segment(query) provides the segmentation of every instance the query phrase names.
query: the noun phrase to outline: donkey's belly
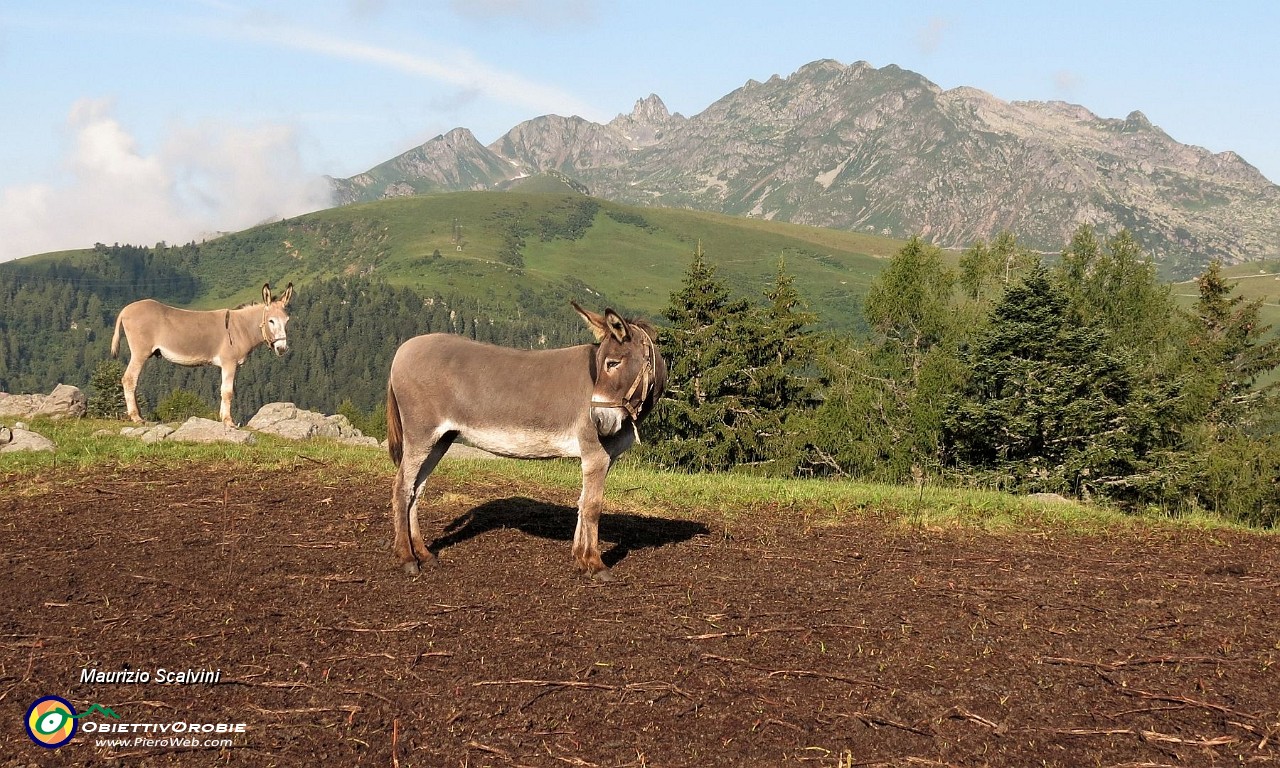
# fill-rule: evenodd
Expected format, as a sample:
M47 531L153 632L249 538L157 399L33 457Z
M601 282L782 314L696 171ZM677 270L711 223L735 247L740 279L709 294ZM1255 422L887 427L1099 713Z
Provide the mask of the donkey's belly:
M184 366L199 366L209 364L220 365L220 361L216 356L211 359L207 356L194 354L161 346L157 350L161 357L172 363Z
M580 445L577 436L571 433L556 433L517 427L504 428L482 427L464 427L458 426L457 430L461 438L472 445L494 454L514 458L536 459L580 456Z

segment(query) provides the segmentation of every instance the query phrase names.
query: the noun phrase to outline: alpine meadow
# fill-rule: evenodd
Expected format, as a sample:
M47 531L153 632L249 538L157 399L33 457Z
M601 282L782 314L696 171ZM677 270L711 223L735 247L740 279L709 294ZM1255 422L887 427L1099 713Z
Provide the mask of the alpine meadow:
M715 214L624 206L562 189L548 192L448 193L345 206L189 245L114 245L25 259L0 267L0 390L45 391L58 381L89 386L94 414L118 416L119 364L106 356L109 330L119 307L143 295L194 308L223 306L250 298L244 267L297 285L290 354L281 360L250 355L238 388L236 420L275 400L345 416L369 435L384 436L385 377L394 348L412 335L439 330L522 348L550 348L586 340L569 301L615 308L657 322L672 376L637 456L662 469L957 485L1100 500L1173 514L1203 510L1233 521L1271 527L1280 515L1280 451L1272 373L1280 362L1280 343L1270 328L1276 303L1246 295L1228 275L1258 274L1258 265L1226 269L1213 261L1195 281L1169 285L1127 231L1104 238L1086 226L1048 258L1024 248L1012 232L952 253L929 244ZM146 371L138 392L151 414L171 420L216 411L217 372L158 364Z

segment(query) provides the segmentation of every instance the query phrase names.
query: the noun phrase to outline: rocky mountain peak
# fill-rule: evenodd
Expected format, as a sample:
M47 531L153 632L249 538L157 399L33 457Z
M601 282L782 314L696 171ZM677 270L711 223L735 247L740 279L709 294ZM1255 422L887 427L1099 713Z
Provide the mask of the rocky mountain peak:
M659 96L652 94L642 99L637 100L629 117L636 123L650 125L662 125L669 121L671 116L665 104Z
M467 147L472 145L476 146L480 146L478 141L470 130L464 127L457 127L438 137L427 144L438 142L442 147L449 148Z
M821 59L802 66L794 73L793 77L799 77L803 78L808 77L830 75L837 75L843 73L846 67L838 61L830 59Z
M652 93L647 97L637 100L631 114L620 114L607 125L619 132L626 140L632 149L638 149L654 145L662 140L667 131L685 120L679 113L671 114L660 97Z
M1080 224L1092 224L1103 236L1125 226L1154 257L1193 269L1216 257L1229 263L1280 254L1280 189L1232 152L1215 153L1175 141L1136 110L1123 119L1101 118L1082 106L1058 101L1006 101L971 87L943 90L920 74L889 64L878 69L862 61L847 66L827 58L803 66L788 76L749 81L690 118L671 113L654 93L604 125L578 118L541 117L521 123L488 148L478 146L469 130L459 128L355 178L333 181L342 202L435 190L495 188L514 177L555 170L589 187L593 195L632 204L683 207L903 237L919 233L941 246L963 248L1009 229L1029 248L1059 252Z
M1154 126L1142 111L1133 110L1125 119L1124 124L1124 130L1128 132L1147 131L1152 130Z

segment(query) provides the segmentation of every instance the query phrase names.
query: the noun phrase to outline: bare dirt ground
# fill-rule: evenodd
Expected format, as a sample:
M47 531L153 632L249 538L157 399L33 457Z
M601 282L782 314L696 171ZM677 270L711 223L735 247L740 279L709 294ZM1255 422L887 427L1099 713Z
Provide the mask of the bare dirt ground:
M439 534L440 564L415 579L401 574L386 546L388 480L303 463L295 471L271 473L194 465L189 473L105 466L69 485L69 469L22 477L0 471L0 713L0 765L525 766L1166 766L1275 765L1280 761L1280 545L1275 536L1141 529L1087 535L1061 532L1004 534L911 528L870 519L819 528L793 513L759 509L732 522L608 513L600 532L618 582L602 585L572 576L568 562L576 493L433 479L435 511L424 524ZM112 722L97 714L82 718L82 731L57 751L37 748L18 725L30 704L48 693L65 697L82 713L93 703L111 708L124 723L246 723L230 747L97 746L86 724ZM85 667L106 670L220 669L218 685L100 684L80 681Z

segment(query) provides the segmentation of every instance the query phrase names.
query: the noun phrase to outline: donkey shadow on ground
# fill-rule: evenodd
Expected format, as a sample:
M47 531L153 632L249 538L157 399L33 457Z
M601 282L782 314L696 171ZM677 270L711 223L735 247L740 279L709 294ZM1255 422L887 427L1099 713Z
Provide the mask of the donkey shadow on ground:
M436 554L443 550L493 530L515 529L530 535L558 541L572 542L577 521L577 508L548 503L522 497L511 497L485 503L452 520L444 529L444 534L430 543L427 549ZM681 543L711 533L707 525L694 521L627 514L605 514L600 515L599 532L600 543L612 542L613 546L602 553L602 561L611 569L633 551Z

